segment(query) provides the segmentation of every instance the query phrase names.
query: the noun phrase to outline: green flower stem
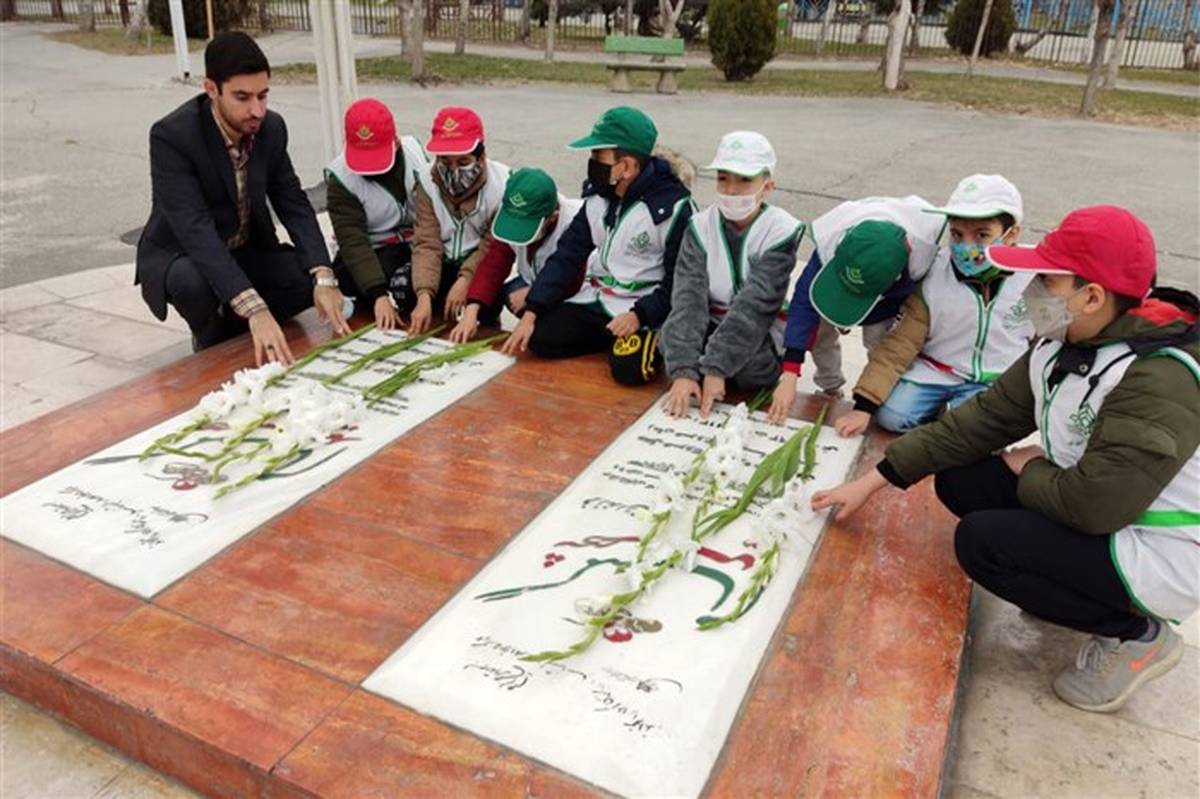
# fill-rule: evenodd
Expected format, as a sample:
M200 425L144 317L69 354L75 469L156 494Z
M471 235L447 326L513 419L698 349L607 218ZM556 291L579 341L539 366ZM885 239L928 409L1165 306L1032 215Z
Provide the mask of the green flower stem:
M520 660L532 662L560 661L577 655L587 650L600 636L606 626L617 618L620 611L636 602L648 589L652 584L663 576L683 558L682 552L676 551L656 567L642 573L639 585L635 590L611 596L607 613L588 619L589 632L578 642L564 650L550 650L524 656Z
M755 412L759 410L773 399L774 392L774 388L763 388L751 399L747 406L748 412Z
M193 433L202 429L214 420L206 414L192 421L177 431L165 435L152 442L139 456L140 461L146 460L158 451L175 444Z
M442 331L447 326L443 324L438 326L423 334L415 336L408 336L398 341L381 347L366 354L338 373L320 380L325 385L333 385L358 372L372 363L385 359L418 346L429 338Z
M767 587L777 570L780 553L780 547L778 543L774 543L761 557L748 586L740 595L734 608L731 612L723 616L705 621L697 626L702 630L709 630L737 620L745 613L749 606Z
M249 461L254 459L262 450L267 448L271 445L269 441L263 441L256 444L250 449L244 452L233 452L228 455L222 460L216 464L211 474L211 481L216 482L220 476L221 472L229 465L239 460Z
M492 344L507 337L507 333L461 345L441 353L429 356L405 365L395 374L366 389L362 393L369 406L395 394L401 389L417 381L421 373L451 363L464 360L487 351Z
M232 485L224 486L215 493L214 498L219 499L271 473L299 453L301 447L297 444L283 454L268 459L262 469L258 471L245 476Z
M804 443L804 467L800 474L801 479L806 481L812 478L816 462L816 450L817 442L829 405L825 404L820 410Z
M307 353L283 373L269 381L266 385L274 385L292 374L297 373L325 352L339 347L366 334L375 328L375 324L371 323L345 336L327 341L310 349Z
M801 429L794 434L783 444L764 458L759 464L736 503L708 516L701 521L693 538L698 541L711 536L735 521L748 509L763 486L769 481L772 495L777 496L782 490L783 485L794 476L799 460L797 453L802 445L807 429Z

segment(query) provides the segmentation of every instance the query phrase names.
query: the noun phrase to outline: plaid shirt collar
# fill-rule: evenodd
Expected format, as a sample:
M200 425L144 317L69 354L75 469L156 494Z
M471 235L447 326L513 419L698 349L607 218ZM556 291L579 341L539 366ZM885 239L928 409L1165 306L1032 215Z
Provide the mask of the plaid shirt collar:
M233 136L218 113L215 105L210 105L214 120L220 132L227 150L236 169L242 168L248 160L253 149L255 136L242 136L240 142L235 142Z

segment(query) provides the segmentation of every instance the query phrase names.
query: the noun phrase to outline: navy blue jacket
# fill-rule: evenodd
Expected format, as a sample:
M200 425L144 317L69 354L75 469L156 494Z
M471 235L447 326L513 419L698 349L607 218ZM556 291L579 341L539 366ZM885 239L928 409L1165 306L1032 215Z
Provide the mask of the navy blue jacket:
M526 306L540 316L559 306L579 290L588 258L598 244L593 241L585 207L580 210L558 242L557 248L535 280L526 299ZM636 178L623 198L609 201L605 218L606 225L612 227L621 211L639 201L645 202L656 225L670 218L678 202L690 196L690 192L673 173L669 162L659 158L651 158L642 173ZM637 300L633 309L643 327L658 328L669 315L674 268L683 234L695 209L689 201L681 211L668 235L663 255L664 278L653 292ZM596 192L585 182L583 194L585 199Z

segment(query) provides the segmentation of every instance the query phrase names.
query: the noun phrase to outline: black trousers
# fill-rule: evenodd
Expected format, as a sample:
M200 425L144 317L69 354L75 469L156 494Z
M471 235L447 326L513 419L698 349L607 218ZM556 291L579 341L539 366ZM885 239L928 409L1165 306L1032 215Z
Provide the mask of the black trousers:
M938 473L934 481L938 498L960 519L955 536L955 550L960 565L973 580L993 593L1046 621L1091 634L1128 639L1140 637L1147 630L1148 620L1133 611L1133 605L1109 554L1109 536L1082 533L1022 507L1017 499L1017 478L999 457L994 456L972 465Z
M375 251L387 281L387 290L402 315L409 315L416 306L417 297L412 281L412 254L409 244L402 242L378 247ZM360 310L365 307L370 311L368 304L372 301L357 284L351 272L339 254L334 260L333 268L343 295L354 298ZM446 296L456 280L458 273L457 265L443 264L441 281L433 302L435 311L440 311Z
M658 349L658 331L643 329L630 336L618 339L606 328L612 318L597 304L564 303L537 319L529 347L537 355L548 358L565 358L601 352L608 352L611 374L617 382L627 385L644 385L655 379L661 368L662 359Z
M192 332L194 349L198 351L246 332L248 324L217 296L208 281L188 256L181 256L169 265L165 279L166 297L188 324ZM286 245L274 249L243 247L231 253L277 320L285 320L312 306L313 300L312 278L306 270L296 250Z

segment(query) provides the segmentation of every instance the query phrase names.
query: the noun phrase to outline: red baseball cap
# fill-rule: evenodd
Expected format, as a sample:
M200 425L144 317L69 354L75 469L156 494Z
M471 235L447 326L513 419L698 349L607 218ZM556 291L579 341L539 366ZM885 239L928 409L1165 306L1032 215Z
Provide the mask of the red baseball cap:
M427 152L433 155L464 155L473 152L484 139L484 130L482 122L478 115L471 109L462 107L446 107L439 111L434 120L430 139L426 147Z
M393 115L385 104L375 99L366 98L357 101L348 108L345 117L345 159L350 170L358 174L369 175L383 174L391 170L395 162L396 152L396 133Z
M1142 299L1150 292L1156 273L1156 250L1151 232L1142 220L1126 209L1108 205L1100 205L1076 210L1070 213L1034 247L992 245L987 248L987 256L993 264L1007 271L1075 275L1118 294Z

